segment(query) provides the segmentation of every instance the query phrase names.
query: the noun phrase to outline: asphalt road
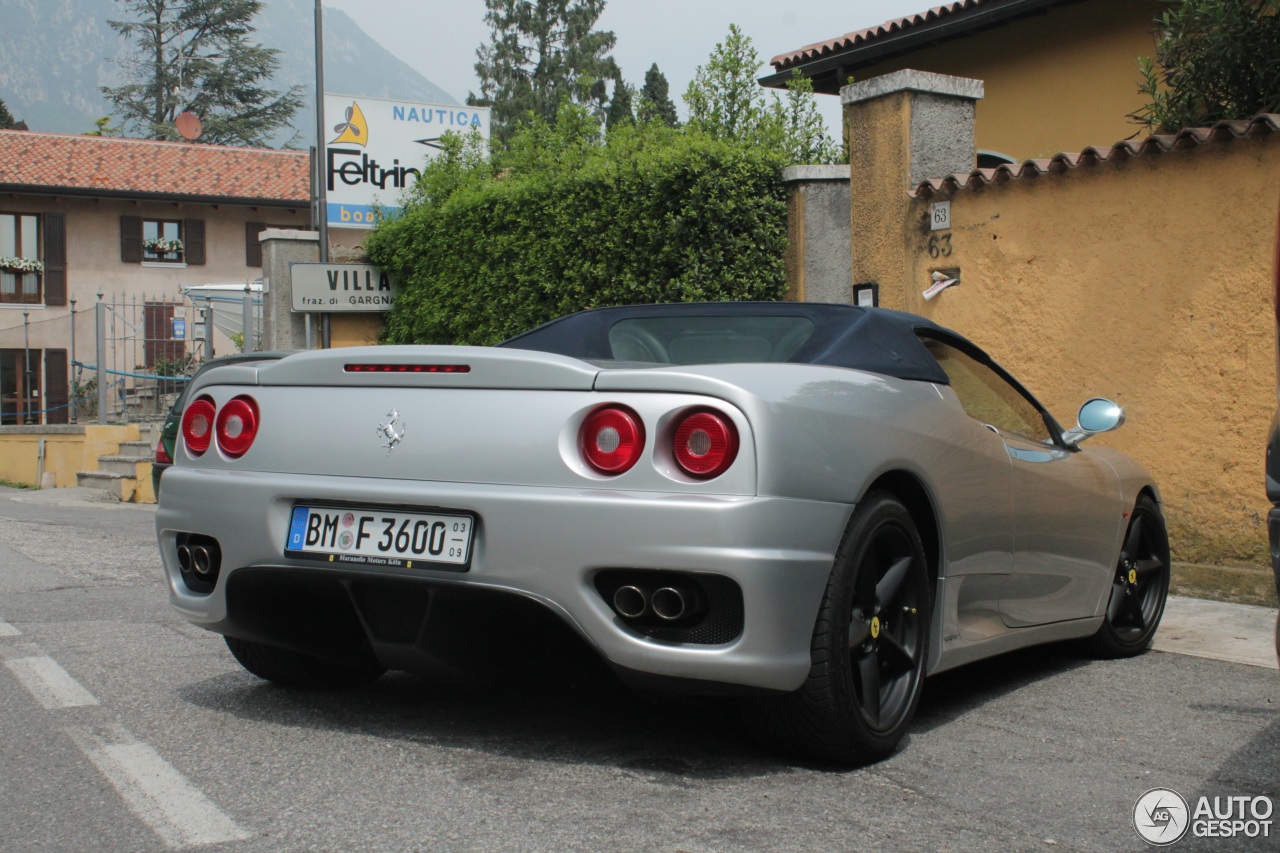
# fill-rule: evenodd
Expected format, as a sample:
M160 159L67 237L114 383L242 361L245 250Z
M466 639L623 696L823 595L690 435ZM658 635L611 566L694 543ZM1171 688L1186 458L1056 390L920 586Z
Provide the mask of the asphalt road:
M143 851L194 848L213 851L388 850L564 851L1145 850L1131 822L1135 802L1149 788L1170 787L1187 797L1268 796L1280 811L1280 678L1274 670L1161 652L1121 662L1088 661L1059 646L1017 654L931 678L911 734L898 754L857 771L801 764L774 756L749 742L731 705L646 699L629 692L570 637L550 634L497 635L467 677L389 675L368 689L336 694L288 691L243 673L218 637L189 626L169 610L152 537L153 510L130 505L51 502L50 493L0 491L0 851ZM1172 850L1280 850L1280 812L1268 838L1184 838Z

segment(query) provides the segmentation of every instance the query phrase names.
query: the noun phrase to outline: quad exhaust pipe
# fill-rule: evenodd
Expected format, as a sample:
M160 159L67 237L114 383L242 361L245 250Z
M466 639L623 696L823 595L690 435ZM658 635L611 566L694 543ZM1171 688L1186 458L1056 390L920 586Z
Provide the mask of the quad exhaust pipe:
M614 609L625 619L636 619L644 616L648 612L650 603L648 594L642 588L632 585L624 585L615 592L613 598Z
M191 591L203 594L211 592L216 584L221 567L221 549L216 539L206 535L187 533L181 533L177 535L176 554L178 564L183 581Z
M699 587L691 583L670 583L654 588L642 583L621 585L614 593L612 599L613 608L622 618L632 621L652 615L662 622L675 622L700 615L705 609L705 599Z
M207 578L211 574L213 567L212 555L209 549L203 545L195 545L190 548L192 568L197 575L203 578Z
M692 597L687 590L677 586L665 586L655 591L652 596L651 603L655 614L661 619L668 621L676 621L689 614L693 605Z

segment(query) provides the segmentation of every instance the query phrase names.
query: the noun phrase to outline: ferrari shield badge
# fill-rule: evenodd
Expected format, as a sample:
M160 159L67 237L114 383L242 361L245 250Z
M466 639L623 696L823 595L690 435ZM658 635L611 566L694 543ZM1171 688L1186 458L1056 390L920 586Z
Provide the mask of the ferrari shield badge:
M393 409L387 413L387 420L377 427L377 433L384 441L383 447L387 448L388 457L403 438L405 433L405 424L397 410Z

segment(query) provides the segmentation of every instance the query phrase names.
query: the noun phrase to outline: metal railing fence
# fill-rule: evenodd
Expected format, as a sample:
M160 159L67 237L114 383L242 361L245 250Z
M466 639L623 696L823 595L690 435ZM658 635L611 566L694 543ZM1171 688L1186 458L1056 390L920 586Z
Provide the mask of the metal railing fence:
M247 284L185 289L179 296L109 295L99 292L92 308L78 307L73 299L70 317L70 422L132 421L162 417L195 371L210 357L262 348L262 295ZM92 325L93 352L77 350L77 339L86 339L85 323Z

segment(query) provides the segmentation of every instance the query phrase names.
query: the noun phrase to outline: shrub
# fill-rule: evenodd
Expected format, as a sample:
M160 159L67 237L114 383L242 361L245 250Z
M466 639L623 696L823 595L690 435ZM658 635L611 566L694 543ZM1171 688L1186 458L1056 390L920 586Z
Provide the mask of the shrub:
M1145 57L1138 59L1142 79L1138 90L1149 100L1130 117L1154 132L1174 133L1184 127L1210 125L1223 119L1246 119L1257 113L1280 111L1280 0L1164 0L1169 6L1157 20L1156 59Z
M777 152L717 140L697 131L670 129L658 123L617 127L601 140L597 124L576 107L562 109L554 126L534 120L521 129L499 158L484 157L477 139L448 139L443 154L426 167L400 218L380 224L367 243L372 261L389 272L400 288L382 339L388 343L491 344L562 315L590 307L657 302L779 299L783 295L787 207L780 173L785 161Z

